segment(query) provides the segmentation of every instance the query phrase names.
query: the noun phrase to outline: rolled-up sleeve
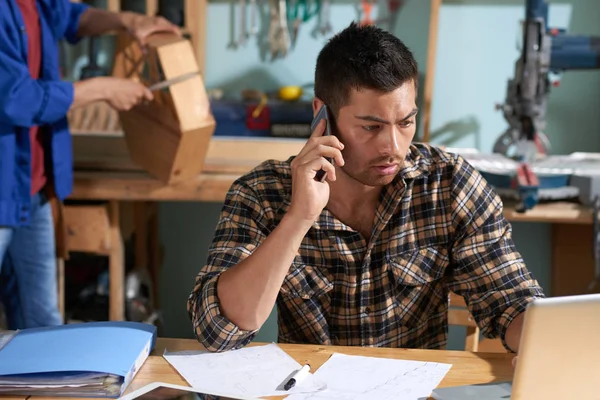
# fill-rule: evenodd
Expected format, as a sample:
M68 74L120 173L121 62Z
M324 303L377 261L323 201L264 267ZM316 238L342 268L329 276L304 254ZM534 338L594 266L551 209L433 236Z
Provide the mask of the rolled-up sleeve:
M452 219L455 232L452 255L454 261L449 283L449 290L463 296L471 313L485 336L491 338L500 337L503 345L508 348L505 339L506 331L513 319L526 310L528 304L536 298L544 297L543 290L527 268L512 239L512 228L503 215L502 202L479 172L459 156L454 171L454 178L452 204Z
M197 275L195 285L188 299L187 308L193 327L196 338L207 350L216 352L242 348L252 341L258 330L247 331L240 328L221 313L217 289L218 280L222 272L239 263L252 254L268 234L269 225L262 206L257 197L249 187L240 182L236 181L227 194L209 251L207 262Z
M77 33L78 33L80 21L82 15L89 7L89 5L82 3L75 3L68 0L63 0L66 11L64 14L65 18L65 23L63 32L63 36L69 43L73 44L77 43L80 39Z

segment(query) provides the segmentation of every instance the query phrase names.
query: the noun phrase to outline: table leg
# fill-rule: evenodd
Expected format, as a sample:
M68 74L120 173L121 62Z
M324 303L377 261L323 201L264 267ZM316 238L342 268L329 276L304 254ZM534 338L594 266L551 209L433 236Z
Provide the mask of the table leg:
M154 308L159 309L159 293L160 267L162 263L162 249L160 245L159 235L158 212L158 202L151 202L148 204L149 212L149 225L148 229L149 239L149 254L148 259L149 261L148 266L150 275L152 280L153 288Z
M158 293L159 272L161 261L161 250L158 235L158 203L149 201L134 202L134 217L135 241L134 245L135 257L135 268L146 269L150 277L152 284L153 308L159 308Z
M124 246L120 228L120 224L119 201L109 201L110 242L111 241L109 256L109 320L125 320L125 273Z

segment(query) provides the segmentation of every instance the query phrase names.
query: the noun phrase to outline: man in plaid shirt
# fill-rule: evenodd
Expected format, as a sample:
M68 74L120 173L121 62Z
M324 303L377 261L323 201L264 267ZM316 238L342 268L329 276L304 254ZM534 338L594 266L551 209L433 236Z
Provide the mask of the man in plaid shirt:
M414 144L418 70L411 52L398 38L373 26L352 24L327 42L316 60L314 114L326 103L330 111L332 135L324 136L325 120L319 123L299 155L284 161L268 160L234 182L226 198L206 265L201 269L187 305L197 338L210 352L241 348L249 343L277 303L280 342L438 349L446 346L449 290L464 297L477 323L487 337L500 337L507 348L517 352L526 305L544 293L527 269L511 238L511 227L502 215L502 203L481 175L461 157L425 144ZM321 168L328 174L324 183L314 178Z

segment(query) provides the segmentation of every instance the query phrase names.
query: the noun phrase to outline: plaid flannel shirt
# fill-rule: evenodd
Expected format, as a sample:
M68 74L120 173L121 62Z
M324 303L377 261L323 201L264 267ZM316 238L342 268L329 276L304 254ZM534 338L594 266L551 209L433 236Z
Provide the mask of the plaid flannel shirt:
M481 175L461 157L424 144L412 144L403 167L392 183L383 188L376 214L376 223L370 240L342 222L325 208L305 236L280 290L277 301L279 342L437 349L446 347L448 326L447 319L449 290L463 296L472 315L486 337L500 337L506 347L505 332L511 322L534 298L543 296L542 289L526 268L512 241L510 224L503 218L501 201ZM235 181L227 195L209 252L207 264L200 270L187 305L196 336L209 351L221 351L243 347L252 341L257 331L243 331L221 314L216 288L220 273L249 256L272 231L291 205L291 157L285 161L266 161L244 176Z

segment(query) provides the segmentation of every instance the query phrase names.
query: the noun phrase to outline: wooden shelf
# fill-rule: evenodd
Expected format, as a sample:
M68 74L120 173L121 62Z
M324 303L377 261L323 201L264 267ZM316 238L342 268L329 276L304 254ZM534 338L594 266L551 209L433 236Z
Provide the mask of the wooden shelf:
M539 204L532 209L524 213L520 213L515 210L515 205L510 202L505 202L504 214L507 219L512 222L526 222L549 223L580 224L592 224L593 220L593 212L591 208L580 204L569 202L556 202Z
M305 143L305 139L258 137L254 138L244 137L213 136L208 150L203 173L191 182L182 185L167 187L144 171L130 159L126 144L121 133L106 135L79 135L75 132L73 136L75 175L75 189L72 197L78 199L162 200L189 201L222 201L226 193L233 181L265 160L270 159L282 160L299 153ZM504 213L507 219L514 222L535 222L581 224L592 224L592 214L591 209L576 203L560 202L541 204L523 214L515 211L515 203L507 201L504 208Z
M223 171L217 172L208 170L189 183L173 186L166 186L146 173L133 171L110 172L96 171L75 171L75 188L71 198L81 200L96 200L108 199L130 201L136 200L157 201L165 200L170 201L195 201L222 202L232 183L242 174L252 168L249 164L244 165L240 163L231 167L231 172ZM504 209L504 215L510 222L528 222L570 224L588 225L592 224L592 210L579 204L564 202L541 204L523 214L515 211L514 205L507 203Z
M205 161L204 172L211 173L227 173L240 175L267 159L283 159L299 153L305 143L305 139L258 137L254 138L245 137L212 136ZM121 172L145 172L131 160L128 149L122 134L99 135L81 135L73 134L74 164L75 170L84 171Z

